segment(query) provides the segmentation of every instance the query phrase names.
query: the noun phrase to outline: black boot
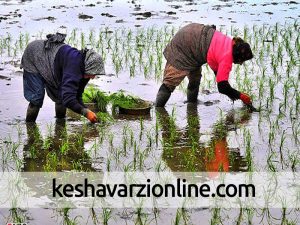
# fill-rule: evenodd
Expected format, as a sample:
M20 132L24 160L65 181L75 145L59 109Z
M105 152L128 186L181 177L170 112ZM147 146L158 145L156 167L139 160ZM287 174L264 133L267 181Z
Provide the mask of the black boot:
M168 87L164 84L163 83L160 87L158 92L156 98L155 106L158 107L164 107L166 103L169 99L171 94L171 92Z
M39 112L40 108L41 107L36 106L31 103L30 102L27 109L26 118L26 122L35 122Z
M200 82L189 82L187 90L187 102L192 103L197 103L197 101L199 90Z
M65 118L66 114L66 107L61 104L57 103L55 103L55 107L56 117L57 119L61 119Z

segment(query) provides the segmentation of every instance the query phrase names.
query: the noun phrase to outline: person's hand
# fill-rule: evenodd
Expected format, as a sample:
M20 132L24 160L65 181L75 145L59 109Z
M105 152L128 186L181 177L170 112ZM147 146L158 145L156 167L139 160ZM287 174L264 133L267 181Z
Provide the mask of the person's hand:
M96 123L97 122L97 118L96 114L92 111L88 109L84 109L83 111L83 115L92 123Z
M95 113L90 110L88 110L86 117L86 118L90 120L90 122L95 123L97 122L97 117Z
M240 96L240 98L244 104L249 105L253 104L252 103L251 97L247 94L243 93L241 93Z

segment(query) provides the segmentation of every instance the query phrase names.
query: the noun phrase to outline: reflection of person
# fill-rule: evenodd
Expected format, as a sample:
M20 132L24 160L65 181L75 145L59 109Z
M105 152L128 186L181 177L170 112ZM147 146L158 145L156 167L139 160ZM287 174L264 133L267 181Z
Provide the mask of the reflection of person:
M226 137L223 138L215 140L212 140L211 144L213 147L213 157L208 157L205 159L206 171L209 172L218 172L218 171L227 172L229 171L229 157L228 148L227 144ZM209 151L209 149L204 149L207 151ZM211 173L212 175L213 176L214 176L213 173Z
M27 133L27 141L24 145L23 151L24 157L22 171L27 173L20 173L20 181L26 188L13 193L18 196L18 200L23 200L17 203L19 204L34 206L44 206L46 207L55 205L62 207L74 207L75 201L58 198L53 198L53 194L52 187L59 187L59 184L69 183L74 185L79 183L83 183L85 178L89 178L89 176L82 176L82 172L95 172L96 170L89 154L85 149L84 146L86 140L98 136L99 134L96 127L92 126L86 131L84 126L72 127L66 131L66 121L62 119L56 121L53 133L49 132L48 136L43 139L43 138L39 131L39 127L34 123L26 123ZM58 172L63 172L68 171L79 172L77 173L55 173ZM66 143L70 146L66 146L65 152L61 152ZM81 129L85 131L87 133L81 133ZM47 174L43 173L35 173L38 172L47 172ZM96 182L102 182L99 178ZM56 186L54 183L54 177L56 181ZM77 132L73 133L73 128Z
M36 40L30 43L26 48L22 57L21 66L24 70L23 76L24 92L24 96L29 102L26 117L26 122L34 122L38 115L39 111L42 106L46 89L48 96L55 102L56 118L64 118L66 113L66 107L77 113L81 114L88 118L91 122L96 122L97 118L95 113L85 107L82 101L82 94L87 83L97 75L101 75L105 74L103 61L100 55L91 49L87 49L80 51L64 43L65 35L58 33L54 35L47 35L47 40Z
M92 138L97 136L98 134L97 130L89 129L89 133L84 135L79 132L75 135L68 135L66 131L66 127L65 120L61 120L55 123L54 133L53 136L48 136L43 140L38 127L35 123L26 123L27 133L27 142L25 143L23 151L25 155L24 160L24 166L23 171L29 172L48 171L58 171L78 169L85 171L94 171L90 158L84 148L84 137ZM49 154L56 157L54 161L49 162L49 168L47 168L47 162L49 158ZM64 152L61 152L62 148L66 148Z
M246 94L233 89L228 82L230 72L232 68L232 63L240 64L254 57L253 56L250 46L239 37L235 37L232 39L218 31L215 30L215 26L207 26L202 24L192 23L180 29L175 35L164 51L164 55L167 61L164 72L163 84L160 87L156 99L156 107L164 107L174 89L179 85L186 76L188 77L189 81L187 89L187 102L197 102L198 95L201 76L201 66L206 63L208 64L215 74L219 92L226 95L233 100L241 99L246 105L251 105L251 98Z
M162 129L163 145L164 149L163 153L163 157L170 169L176 172L184 172L199 171L215 172L222 171L226 172L230 171L244 170L245 164L241 159L237 152L229 152L229 150L226 139L228 127L234 123L244 123L249 120L249 113L245 114L241 117L241 121L234 121L233 115L229 112L226 118L226 121L222 121L222 124L216 124L213 132L211 141L209 142L209 146L202 146L200 142L200 125L197 110L197 104L187 104L187 120L188 124L186 128L181 131L173 129L174 125L174 119L171 118L165 108L156 108L158 120L161 125ZM230 160L231 156L234 160Z

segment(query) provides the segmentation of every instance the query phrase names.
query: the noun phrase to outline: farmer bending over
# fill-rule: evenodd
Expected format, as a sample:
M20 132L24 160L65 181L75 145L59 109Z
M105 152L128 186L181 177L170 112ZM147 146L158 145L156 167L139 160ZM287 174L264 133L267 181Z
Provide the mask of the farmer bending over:
M164 107L174 89L180 84L183 79L187 76L189 80L187 91L187 101L196 103L198 95L201 76L201 66L206 63L208 64L215 74L219 92L226 95L233 100L241 99L245 105L252 105L251 98L246 94L233 89L228 82L230 72L232 67L232 63L241 64L247 60L252 59L253 55L250 47L248 43L244 42L241 38L237 37L231 38L215 30L215 26L207 26L202 24L192 23L180 29L175 35L171 41L166 47L164 51L164 55L167 61L164 72L163 84L160 87L156 99L156 107Z
M101 75L105 74L103 60L99 54L92 50L86 50L80 51L64 43L65 35L58 33L54 35L47 35L47 40L37 40L28 44L22 57L21 66L24 70L23 77L24 96L29 103L26 116L26 122L35 122L38 115L39 111L42 106L46 89L48 95L55 103L56 118L64 118L66 114L66 107L79 114L83 115L93 123L97 122L97 117L95 113L85 107L82 101L82 94L87 83L97 75Z

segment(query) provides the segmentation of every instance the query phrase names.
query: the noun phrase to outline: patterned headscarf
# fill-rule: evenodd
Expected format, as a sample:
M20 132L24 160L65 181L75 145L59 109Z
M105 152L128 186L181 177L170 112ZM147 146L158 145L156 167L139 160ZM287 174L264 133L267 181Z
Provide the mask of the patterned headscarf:
M45 49L50 49L52 45L55 45L59 43L64 43L66 36L66 34L57 33L55 34L49 34L46 36L47 40L45 42Z
M91 49L86 52L85 61L84 60L85 65L85 74L92 75L105 75L105 72L103 60L101 56L96 52L92 49Z

